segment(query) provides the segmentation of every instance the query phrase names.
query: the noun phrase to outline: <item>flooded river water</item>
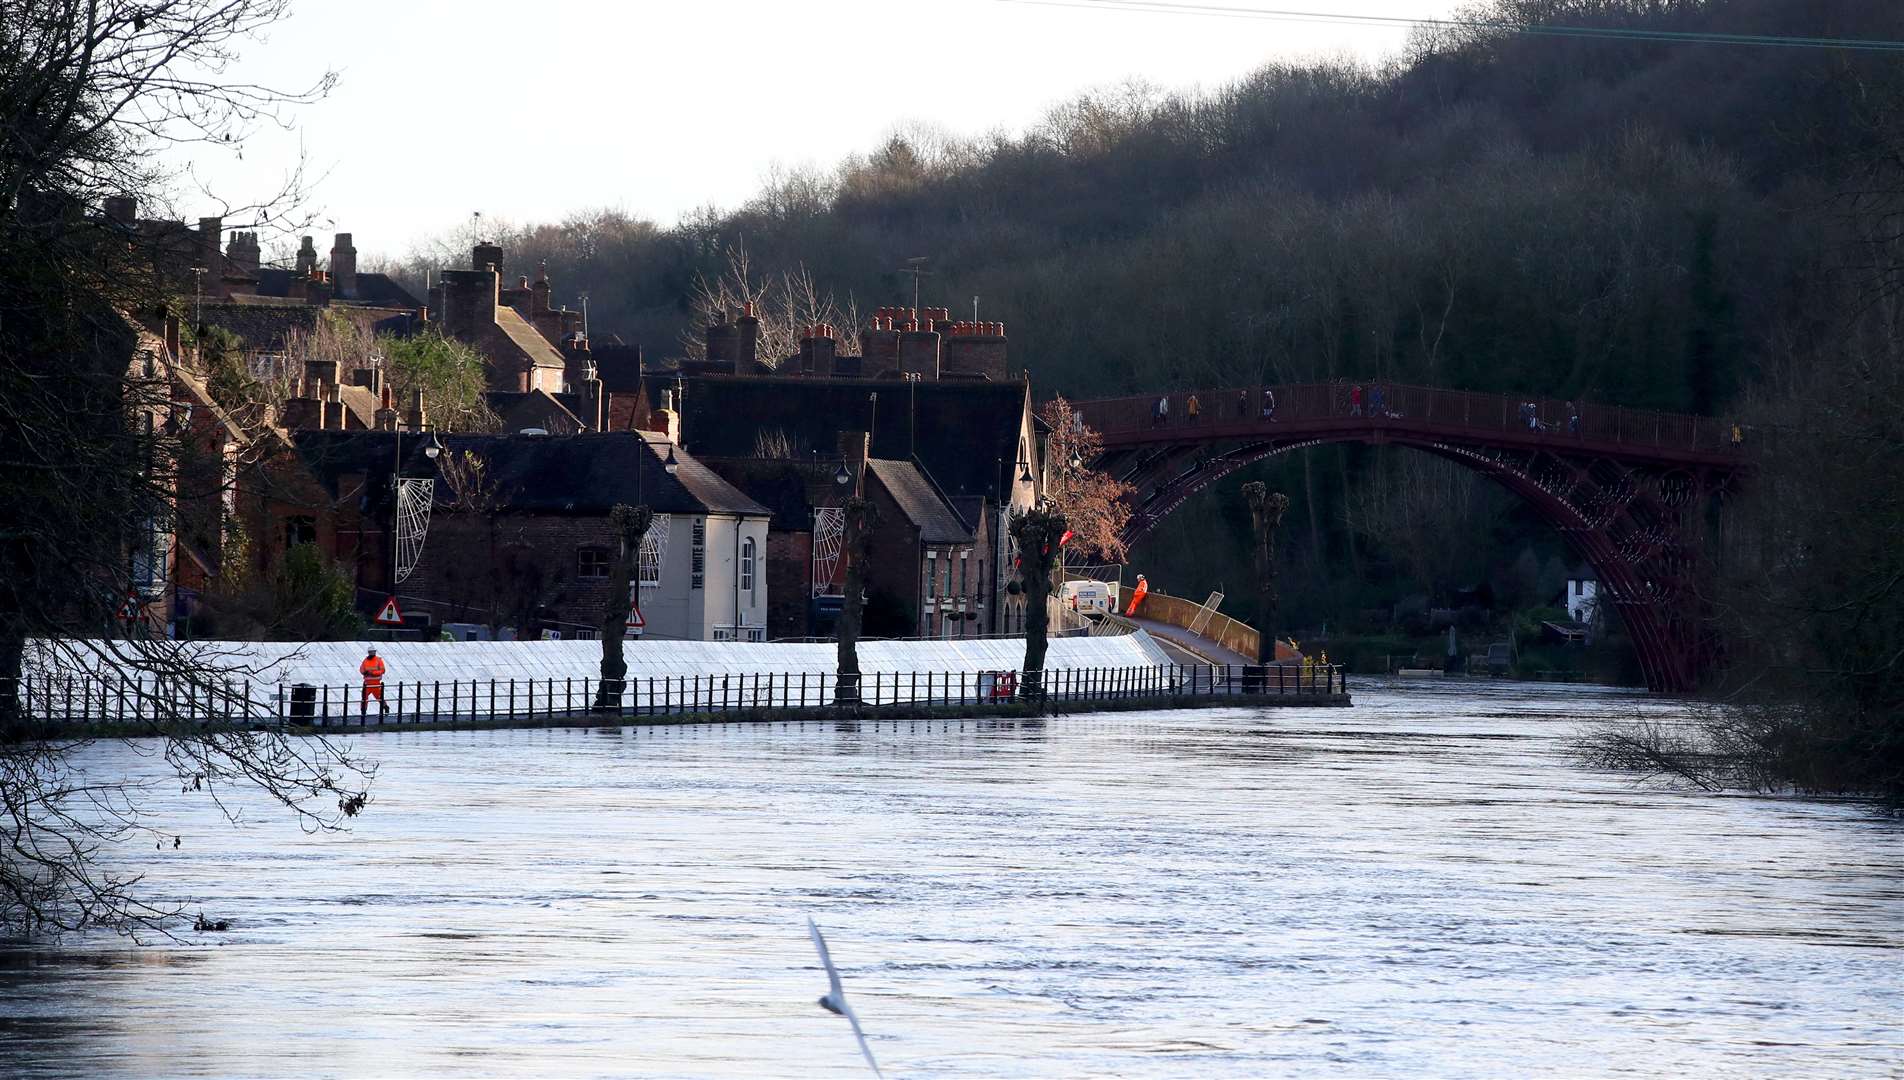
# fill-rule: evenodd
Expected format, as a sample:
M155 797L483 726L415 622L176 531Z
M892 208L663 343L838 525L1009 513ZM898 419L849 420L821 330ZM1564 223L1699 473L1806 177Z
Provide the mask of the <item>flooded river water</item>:
M887 1077L1898 1076L1904 1057L1904 824L1855 804L1663 791L1572 764L1565 743L1587 719L1640 707L1671 714L1677 706L1592 688L1362 683L1354 710L1216 710L1075 716L1043 722L906 722L370 735L360 745L382 763L372 808L344 834L309 836L259 806L235 829L191 796L160 801L183 846L148 855L153 884L235 924L201 946L138 947L103 938L0 950L0 1074L15 1076L858 1076L866 1071L846 1023L814 1004L825 989L804 921L821 923ZM93 750L102 766L150 769L121 744Z

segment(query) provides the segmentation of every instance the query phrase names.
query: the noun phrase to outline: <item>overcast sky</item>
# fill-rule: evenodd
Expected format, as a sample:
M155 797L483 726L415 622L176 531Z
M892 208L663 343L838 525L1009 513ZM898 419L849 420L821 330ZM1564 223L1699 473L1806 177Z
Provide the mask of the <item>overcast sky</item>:
M1372 61L1400 49L1407 30L1379 25L1187 16L980 0L711 0L599 3L580 0L295 0L292 17L248 50L238 75L279 86L305 86L330 67L341 79L327 100L297 109L295 132L264 131L244 145L242 161L223 151L200 154L190 164L207 187L238 203L272 187L302 150L314 177L319 232L351 231L362 257L403 253L420 237L468 227L471 211L516 222L557 220L576 210L604 205L669 224L700 205L733 206L745 200L774 167L829 166L903 125L922 124L959 134L1022 129L1080 90L1136 78L1164 88L1217 87L1272 59L1348 55ZM1384 16L1445 17L1454 0L1285 0L1253 6ZM188 219L215 209L186 191L177 208Z

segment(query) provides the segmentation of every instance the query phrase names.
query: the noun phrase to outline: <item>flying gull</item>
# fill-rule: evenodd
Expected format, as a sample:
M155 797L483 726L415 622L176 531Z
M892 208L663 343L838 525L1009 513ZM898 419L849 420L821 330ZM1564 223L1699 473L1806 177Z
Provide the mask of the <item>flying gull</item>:
M808 922L811 936L830 983L829 992L818 999L819 1004L832 1013L843 1016L849 1021L860 1048L875 1076L884 1079L872 1054L855 1013L845 998L839 973L831 960L825 940L814 921L809 917Z

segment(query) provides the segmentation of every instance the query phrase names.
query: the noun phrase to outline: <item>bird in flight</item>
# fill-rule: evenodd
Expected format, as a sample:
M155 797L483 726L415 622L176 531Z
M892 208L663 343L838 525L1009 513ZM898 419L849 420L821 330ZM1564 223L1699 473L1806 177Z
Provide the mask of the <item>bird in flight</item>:
M827 1010L848 1019L863 1055L877 1078L884 1078L873 1056L856 1015L846 1000L838 971L831 960L825 940L814 921L809 917L808 921L810 933L823 967L829 979L829 992L818 999L818 1003Z

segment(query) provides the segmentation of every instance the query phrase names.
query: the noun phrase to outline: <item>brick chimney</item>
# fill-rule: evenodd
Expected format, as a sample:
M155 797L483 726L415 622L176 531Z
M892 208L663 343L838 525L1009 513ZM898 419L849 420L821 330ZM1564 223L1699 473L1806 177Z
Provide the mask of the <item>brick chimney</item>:
M871 377L898 370L899 313L904 312L906 322L911 319L910 309L881 307L860 335L863 375Z
M681 417L673 389L663 391L663 402L660 408L650 410L648 422L643 429L662 435L671 443L679 445L681 440Z
M603 431L605 393L594 364L591 360L584 371L584 377L575 385L578 398L578 416L590 431Z
M485 242L476 244L472 250L472 260L471 269L478 271L491 268L500 275L504 268L504 251L500 245Z
M104 216L111 221L123 226L131 227L137 224L137 198L130 195L107 196L103 201Z
M382 431L393 431L397 430L398 413L393 405L390 391L387 386L381 388L379 395L379 406L374 414L374 421L376 429Z
M295 269L295 277L306 277L316 269L317 255L312 237L305 236L301 238L301 244L296 256Z
M331 296L331 284L327 272L319 270L312 270L307 274L294 276L289 287L289 296L299 299L312 306L328 306Z
M941 335L936 331L924 329L903 330L898 337L898 368L904 374L916 374L927 380L938 380L940 371Z
M870 434L865 431L840 431L837 437L838 449L849 473L854 477L853 490L864 492L863 476L869 452Z
M735 324L737 337L735 349L734 374L748 374L756 370L759 335L759 321L754 312L752 303L748 301Z
M441 318L448 334L466 341L476 342L495 324L499 298L500 276L493 268L472 270L443 270L441 276L444 291Z
M352 244L352 233L337 233L330 254L329 269L333 285L334 296L353 300L357 295L356 250Z
M420 389L413 389L410 398L410 403L405 417L406 431L413 433L419 433L427 430L427 415L424 409L422 394Z
M323 430L345 430L347 411L341 399L341 393L337 385L333 383L324 388L321 398L322 416L321 423Z
M351 371L351 385L362 387L368 389L375 396L381 397L384 392L383 372L379 366L357 367Z
M210 274L222 276L222 216L199 217L198 234L198 249L195 256L199 261L197 265L204 267Z
M996 382L1008 379L1007 344L1004 324L1000 322L967 322L952 323L944 342L942 374L947 377L984 377Z
M289 431L302 431L322 428L321 402L304 387L300 387L292 397L283 402L279 410L279 424Z
M737 326L728 320L727 312L723 311L704 327L704 353L707 361L733 369L737 364L739 335Z
M547 273L546 260L539 262L537 278L530 286L530 311L532 322L535 315L550 311L552 307L550 302L551 288Z
M800 341L799 374L830 378L834 374L837 349L837 342L832 325L822 323L812 326Z
M256 278L261 265L261 254L256 232L233 231L226 250L226 258L233 271L249 278Z
M304 376L307 385L315 391L319 397L324 397L328 390L339 382L340 362L335 359L313 359L305 361Z

